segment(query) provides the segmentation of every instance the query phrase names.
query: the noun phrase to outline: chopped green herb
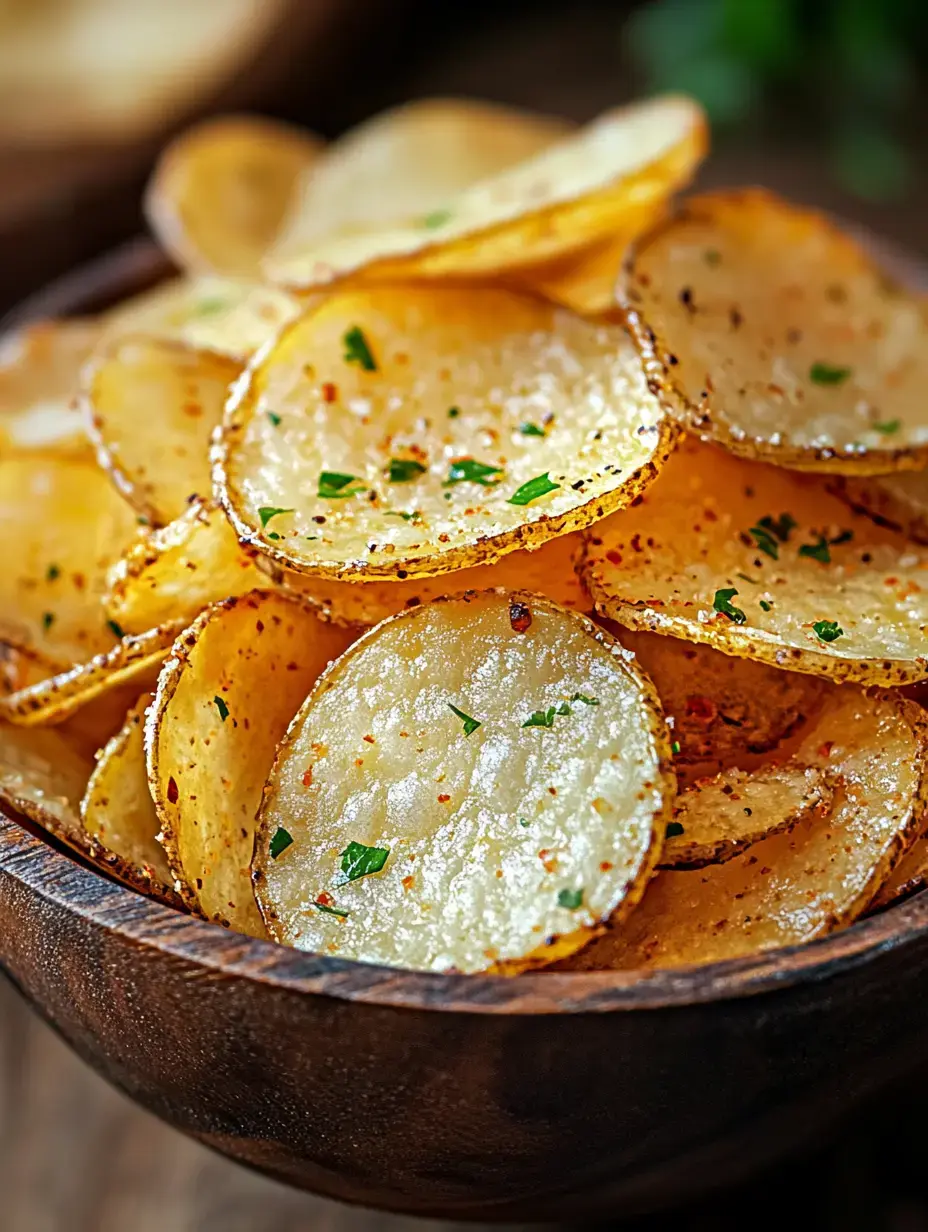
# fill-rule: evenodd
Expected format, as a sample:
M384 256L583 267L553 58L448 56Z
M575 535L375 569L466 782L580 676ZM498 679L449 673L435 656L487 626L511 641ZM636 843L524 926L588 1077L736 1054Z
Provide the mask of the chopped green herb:
M739 593L736 588L724 588L716 591L713 601L713 607L715 611L727 616L736 624L745 624L747 619L745 612L741 609L731 604L730 600Z
M361 844L351 840L341 855L341 871L344 876L342 884L354 881L362 877L381 871L385 865L391 849Z
M812 544L804 544L799 547L798 554L801 557L814 559L822 563L826 564L830 563L831 559L829 547L829 542L823 535L819 535L816 542Z
M675 740L671 745L671 750L673 755L678 755L681 751L681 746L680 742Z
M809 379L815 383L823 385L840 385L849 378L852 372L852 368L834 366L824 362L816 362L811 365L809 372Z
M791 531L796 528L797 523L789 513L783 513L777 518L767 515L759 519L757 524L749 530L749 534L753 537L757 548L775 560L779 558L779 544L787 542Z
M125 632L116 620L109 619L106 623L108 627L117 639L122 639L126 636Z
M822 642L829 643L833 642L844 635L844 631L835 621L829 620L822 620L813 623L812 628L816 635Z
M530 422L524 422L520 424L519 431L523 436L540 437L546 437L544 429Z
M281 537L277 532L271 532L267 533L267 538L273 541L279 541Z
M377 371L377 365L372 355L363 331L356 325L347 330L343 336L343 343L345 348L344 359L346 363L356 363L365 371Z
M271 411L267 411L267 417L272 425L276 427L279 426L282 420L280 415Z
M448 703L450 709L463 723L463 733L465 737L468 737L482 725L481 721L475 719L464 712L452 704Z
M220 297L204 298L197 306L195 311L198 316L205 316L214 315L227 309L227 301Z
M325 904L315 900L312 904L318 911L340 918L348 918L350 912L347 910Z
M418 522L421 518L421 512L417 510L412 512L398 511L384 511L383 516L389 516L398 517L408 522Z
M521 725L522 728L540 727L543 728L553 728L556 709L552 706L544 711L539 710L532 713Z
M391 458L389 462L388 478L391 483L409 482L425 472L427 468L417 461L409 459L401 459Z
M290 833L284 827L278 827L271 839L269 850L271 858L275 860L293 843L293 839Z
M258 512L262 528L266 528L269 522L275 517L284 514L294 512L293 508L265 507L259 507Z
M545 495L560 488L559 484L551 482L548 471L522 484L513 495L508 499L507 503L518 506L525 506Z
M772 606L771 603L761 598L760 603L761 609L765 612L769 612Z
M578 692L573 694L570 700L574 702L578 701L589 706L599 706L599 699L590 697Z
M136 518L137 525L146 526L150 525L150 521L147 516L142 515L138 515Z
M901 426L901 421L898 419L890 421L882 421L874 422L871 426L873 430L884 435L890 435L899 431Z
M317 496L324 499L341 499L354 496L366 490L364 486L356 476L344 473L324 471L320 473ZM351 488L352 483L358 485Z
M447 414L448 418L454 419L460 416L460 410L457 406L453 406L449 408Z
M421 225L427 229L436 229L446 224L452 216L451 211L448 208L435 210L423 217Z
M46 574L46 580L50 582L57 580L60 576L60 569L58 565L54 564L50 564L47 569Z
M530 821L523 817L519 819L519 825L524 828L528 828L530 825Z
M564 700L556 709L555 714L562 716L568 716L572 713L569 704Z
M43 628L46 632L50 629L56 618L54 613L47 611L43 613L42 620Z
M757 580L752 578L748 575L742 572L738 572L736 576L749 583L755 585L760 584Z
M582 905L583 899L583 889L565 889L559 890L557 901L559 907L571 910L577 909Z
M665 832L665 837L669 839L670 838L682 836L685 832L684 826L680 823L675 821L672 821L667 824Z
M213 700L223 723L226 721L229 715L229 708L222 696L216 695Z
M704 259L707 265L714 268L720 264L722 259L719 251L714 249L707 249L704 254Z
M502 473L502 468L482 463L469 458L463 458L454 461L450 464L448 479L441 485L446 488L461 482L474 482L484 486L494 486L498 481L492 477Z
M851 541L854 536L851 530L846 529L841 531L838 535L834 537L829 541L832 546L839 545Z

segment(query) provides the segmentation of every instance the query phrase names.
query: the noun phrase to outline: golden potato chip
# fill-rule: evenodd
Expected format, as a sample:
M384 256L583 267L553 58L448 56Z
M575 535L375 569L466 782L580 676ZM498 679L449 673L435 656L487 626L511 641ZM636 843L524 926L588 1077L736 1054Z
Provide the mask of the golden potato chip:
M629 245L635 237L654 223L662 211L649 202L640 210L638 217L629 217L620 238L611 238L551 266L526 272L523 281L528 288L584 316L599 316L613 311L616 307L616 285L620 270Z
M928 471L918 471L863 478L835 476L829 486L832 491L856 510L866 514L879 524L889 526L902 532L909 538L921 544L928 544Z
M627 913L643 889L657 855L674 789L667 734L655 693L626 651L585 618L525 592L487 592L423 605L378 625L355 644L320 680L286 733L265 793L255 847L255 887L261 910L275 939L302 949L407 968L440 971L513 970L549 962L579 947L609 919Z
M0 574L0 639L34 648L45 660L59 667L86 660L112 646L116 639L105 619L101 604L107 568L137 531L135 517L112 487L104 474L89 462L47 455L33 454L0 459L0 538L4 546L4 568Z
M147 335L181 342L194 349L213 351L244 363L302 309L299 302L281 290L250 281L203 276L173 279L122 303L108 313L105 322L105 337L117 341L127 335Z
M272 281L305 291L361 272L366 279L481 276L544 265L627 230L630 220L637 221L648 204L658 207L691 179L707 148L705 116L695 101L668 95L609 112L526 160L485 178L444 201L440 210L425 205L419 217L397 225L327 236L305 242L298 237L268 257L263 268Z
M760 768L752 772L732 767L713 777L696 781L677 797L660 862L660 868L696 868L725 862L742 852L754 842L792 827L815 811L827 813L835 793L823 771L791 761Z
M432 226L438 224L447 202L471 185L531 157L568 134L572 126L568 122L495 104L470 100L420 99L380 113L338 138L304 175L299 199L279 241L278 250L286 253L338 232L369 230L431 215Z
M854 241L817 213L796 207L762 190L713 193L687 201L676 216L640 242L629 260L619 295L652 385L687 429L740 455L801 469L873 474L928 463L928 422L923 411L923 392L928 376L928 311L923 301L891 283Z
M926 794L926 721L924 713L909 701L887 693L874 697L850 687L833 690L818 719L797 752L794 762L820 768L834 784L834 802L825 816L814 812L789 830L758 841L733 860L696 870L660 872L653 880L640 906L624 926L586 949L575 966L584 969L669 967L728 959L811 940L853 922L865 910L921 824Z
M677 451L638 505L594 527L588 534L582 573L599 611L624 625L712 645L723 652L835 679L872 684L900 684L928 677L928 558L896 533L878 527L827 493L824 480L738 459L723 451L688 441Z
M99 462L134 508L151 522L162 526L183 514L192 498L210 496L209 442L213 429L219 424L229 389L240 373L239 364L226 357L189 348L182 343L130 335L115 342L102 351L85 373L83 399L87 430L97 450Z
M214 479L237 534L281 565L321 576L400 580L492 561L517 548L538 544L628 504L648 483L667 454L674 430L644 383L638 359L623 329L593 324L528 295L487 287L405 286L335 294L289 327L238 384L216 449Z
M253 564L254 551L241 547L222 509L198 500L192 503L181 517L135 542L110 570L104 604L107 616L127 633L135 634L177 618L192 621L208 604L269 584L267 577Z
M284 123L256 116L221 116L208 119L182 133L162 152L145 195L145 212L156 238L177 263L187 269L243 276L253 276L294 205L302 174L316 165L323 143L309 134Z
M254 820L279 739L323 668L352 640L348 633L324 622L298 598L269 591L254 591L243 597L225 600L204 611L177 642L158 682L156 695L147 720L145 736L149 778L170 865L186 904L205 917L252 936L266 934L250 886L250 864L254 840Z
M44 321L27 326L4 338L0 350L0 446L4 457L37 450L47 450L70 456L93 456L76 401L80 370L99 340L100 324L87 318L64 321Z
M827 685L814 676L778 669L767 664L727 655L709 647L651 633L615 628L619 641L634 653L641 666L654 683L671 726L676 766L706 765L737 766L746 754L758 754L771 750L801 728L809 715L813 714Z
M184 628L185 621L174 621L137 635L124 637L110 650L53 677L30 684L0 699L0 719L26 726L59 724L96 699L101 699L124 686L132 685L136 696L150 687L175 638ZM118 705L124 715L126 708L120 698Z
M144 709L152 699L146 692L129 713L123 726L99 752L96 766L91 774L80 804L80 817L88 842L87 856L122 882L172 905L180 905L180 899L173 887L173 880L164 851L156 839L160 826L148 786L143 738Z
M882 885L872 904L872 910L881 910L923 889L928 883L928 835L922 833L913 843L890 873L888 878Z
M79 805L93 766L92 759L77 753L64 735L57 731L18 728L0 724L0 801L44 828L58 838L81 850L85 846L79 813Z

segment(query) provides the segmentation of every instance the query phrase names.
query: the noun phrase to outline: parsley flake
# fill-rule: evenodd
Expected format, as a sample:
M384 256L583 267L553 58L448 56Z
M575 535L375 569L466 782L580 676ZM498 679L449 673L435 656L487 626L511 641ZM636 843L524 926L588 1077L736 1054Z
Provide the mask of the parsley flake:
M294 841L291 834L284 827L278 827L271 839L270 843L269 852L272 859L276 860Z
M226 721L230 713L229 708L222 696L216 695L213 700L216 706L221 719L223 723Z
M47 631L50 629L56 618L54 613L47 611L43 613L42 620L43 629Z
M787 542L791 533L797 526L795 519L788 513L783 513L777 518L767 515L759 519L756 525L750 529L748 533L753 538L758 549L777 561L779 557L779 544Z
M531 823L527 818L521 817L519 820L519 825L524 828L528 828Z
M728 616L735 624L745 624L747 619L745 612L741 609L731 604L730 600L739 593L736 588L725 588L716 590L713 601L713 608L716 612Z
M813 630L820 641L827 643L833 642L844 635L844 631L835 621L829 620L820 620L812 624Z
M568 889L566 888L559 891L557 901L559 907L571 910L577 909L582 906L583 898L583 889Z
M322 913L331 915L343 919L349 916L349 911L341 908L331 906L318 901L313 901L312 906Z
M459 417L461 413L459 408L456 406L451 406L447 413L448 418L453 419Z
M679 755L681 751L681 745L679 741L673 741L671 745L671 750L673 755Z
M344 359L346 363L357 363L363 370L372 372L377 370L377 366L363 332L358 326L353 326L347 330L343 336L344 352Z
M47 569L46 574L46 580L50 582L57 580L60 576L61 570L57 564L50 564Z
M540 727L541 728L553 728L556 711L554 706L550 706L544 711L538 710L533 712L521 725L522 728Z
M196 314L201 317L215 315L223 311L227 308L227 301L220 297L209 297L200 301L195 310Z
M280 415L271 411L267 411L267 417L271 424L276 427L280 425L282 419Z
M403 511L388 511L384 511L383 516L387 516L398 517L407 522L418 522L421 518L421 512L417 510L409 512Z
M390 849L381 847L370 846L351 840L341 855L341 870L344 880L339 884L344 884L381 871L384 867L390 854Z
M667 839L682 836L685 832L684 826L680 823L676 821L671 821L666 825L665 836Z
M482 725L481 721L475 719L458 708L451 703L447 703L450 709L463 723L463 733L465 737L468 737Z
M454 461L450 464L448 479L441 485L446 488L461 482L474 482L486 487L495 485L498 481L492 477L502 473L502 468L482 463L469 458L462 458Z
M772 604L762 598L759 602L761 608L764 612L768 612L771 610Z
M811 365L809 372L809 379L816 384L825 385L839 385L846 381L851 375L852 369L848 367L833 366L825 362L816 362Z
M398 483L411 481L426 471L426 467L416 460L391 458L389 462L388 473L388 480L392 483Z
M572 695L570 700L573 702L580 702L589 706L597 706L600 704L599 699L590 697L578 692Z
M721 262L722 258L720 252L715 249L707 249L704 253L704 259L706 264L711 267L717 267Z
M365 491L365 487L356 476L345 473L322 471L319 477L317 496L323 499L341 499L354 496ZM358 486L351 487L352 483Z
M283 514L295 512L292 508L269 507L262 506L258 510L259 517L261 522L262 529L265 529L270 521L275 517Z
M558 489L562 486L551 481L549 473L545 472L521 485L512 496L508 498L507 503L518 506L525 506L545 495Z
M804 544L799 547L798 553L799 557L815 559L821 563L827 564L831 562L831 557L829 547L829 542L823 535L819 535L816 542L812 544Z
M890 435L899 431L901 427L901 421L898 419L890 421L879 421L871 424L871 428L875 431L884 435Z
M106 623L108 627L117 639L122 640L126 635L122 627L115 620L109 619Z
M436 229L442 227L449 221L452 216L451 211L446 208L433 211L423 217L421 224L423 228L430 229Z
M546 434L543 428L531 422L522 422L519 427L520 434L524 436L537 437L545 438Z

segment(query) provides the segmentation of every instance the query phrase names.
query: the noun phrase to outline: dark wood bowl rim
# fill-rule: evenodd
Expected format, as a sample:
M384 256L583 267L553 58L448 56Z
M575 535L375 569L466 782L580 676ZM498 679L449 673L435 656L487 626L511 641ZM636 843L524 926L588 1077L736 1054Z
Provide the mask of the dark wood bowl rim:
M48 904L49 909L70 912L137 945L185 960L206 969L307 994L381 1005L459 1013L548 1014L648 1010L759 995L785 986L826 980L877 961L886 951L913 944L928 928L928 890L833 936L756 956L701 966L653 972L529 973L516 978L486 975L447 975L399 970L306 953L236 934L154 902L63 854L0 808L0 868ZM33 296L1 325L6 328L41 317L98 310L165 277L171 267L148 240L137 240Z

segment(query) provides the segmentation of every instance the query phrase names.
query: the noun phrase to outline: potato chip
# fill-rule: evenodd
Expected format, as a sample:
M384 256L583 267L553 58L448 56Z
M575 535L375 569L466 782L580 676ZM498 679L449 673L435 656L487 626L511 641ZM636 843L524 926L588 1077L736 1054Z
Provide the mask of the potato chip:
M812 940L853 922L865 910L920 826L926 793L926 718L912 702L887 693L874 697L852 688L833 689L817 722L796 753L795 764L819 767L832 781L836 795L826 816L815 813L786 831L757 842L731 861L697 870L661 872L654 878L643 900L626 925L590 947L580 958L576 968L652 968L718 961Z
M192 498L210 496L209 441L214 428L219 424L229 388L241 371L236 361L205 351L196 351L179 342L130 335L107 346L85 373L83 398L87 430L97 449L99 462L134 508L151 522L162 526L183 514Z
M82 708L124 686L133 685L135 695L150 688L175 638L184 628L184 621L174 621L134 636L126 636L112 649L53 677L33 683L0 699L0 719L26 726L59 724ZM119 708L124 715L126 708L120 699Z
M279 739L323 668L352 640L344 631L323 622L298 598L268 591L254 591L245 596L224 601L203 612L177 642L161 676L145 728L149 778L169 862L186 904L205 917L249 935L266 935L249 880L254 836L254 820Z
M304 175L300 196L277 247L284 253L344 231L358 232L431 215L432 225L439 225L447 202L469 186L531 157L567 135L572 126L566 121L489 103L467 100L421 99L380 113L341 136Z
M194 349L213 351L244 363L302 309L299 302L283 291L250 281L204 276L173 279L120 304L106 315L105 332L109 339L118 340L127 335L144 334L181 342Z
M912 844L881 886L877 895L872 904L872 910L881 910L925 888L928 883L928 835L922 833Z
M641 666L654 683L671 726L676 766L706 765L737 766L747 754L758 754L771 750L799 730L816 709L826 685L816 677L778 669L767 664L730 656L709 647L651 633L615 628L620 641L635 654Z
M0 538L4 545L4 567L0 580L0 639L31 647L46 660L58 666L84 661L114 645L116 638L107 626L100 602L109 565L136 533L135 517L108 482L105 475L89 462L37 454L0 459Z
M609 112L535 155L446 199L439 211L425 205L419 217L395 226L344 233L304 243L298 238L270 255L263 268L272 281L303 291L353 275L387 280L405 277L475 277L546 265L619 233L627 234L630 220L636 223L646 206L657 208L692 178L707 148L705 116L695 102L684 97L666 96Z
M928 471L919 471L864 478L836 476L830 484L830 490L857 510L868 515L879 524L900 530L909 538L921 544L928 544Z
M817 811L825 815L831 806L834 790L821 770L792 762L774 764L751 772L732 768L691 785L677 797L660 862L660 868L698 868L710 864L724 863L757 841L790 828Z
M135 634L174 619L192 620L209 604L268 584L267 576L254 566L254 551L241 547L222 509L199 500L192 503L181 517L137 541L110 570L104 604L107 616L127 633Z
M47 830L56 837L82 850L85 845L79 814L79 804L93 766L92 759L80 755L59 731L24 729L0 724L0 801Z
M609 919L625 915L642 891L656 858L674 788L666 730L654 690L620 646L585 618L525 592L488 592L426 604L385 622L364 636L322 677L283 739L265 795L255 847L255 886L263 914L275 939L305 950L402 967L439 971L513 970L549 962L579 947Z
M726 653L764 661L796 671L869 684L900 684L928 677L925 634L928 629L928 558L896 533L875 526L829 494L822 479L741 460L719 450L690 441L679 449L639 505L590 530L582 573L599 611L624 625L709 644Z
M593 324L537 299L496 287L406 286L337 293L293 324L248 372L228 406L213 477L238 535L284 566L321 576L400 580L492 561L517 548L538 544L627 504L649 483L668 451L674 430L645 386L635 351L621 328Z
M617 239L611 238L551 266L527 272L523 280L527 288L584 316L595 317L612 312L616 307L616 285L624 257L632 240L656 221L656 217L663 212L656 209L653 203L648 203L640 212L640 217L628 220L623 234Z
M173 888L173 880L164 851L156 839L160 826L148 786L143 738L144 712L152 696L146 692L129 713L123 726L99 752L97 763L89 779L80 806L81 822L89 844L88 857L127 885L175 905L180 905L180 899Z
M242 276L256 275L261 261L293 207L301 177L317 163L323 142L303 131L280 122L256 116L223 116L207 119L178 136L161 155L145 195L145 211L153 232L163 247L181 268Z
M4 338L0 350L0 446L4 457L39 450L49 450L63 455L93 457L76 401L80 370L97 343L100 335L100 324L88 318L64 321L45 321L27 326Z
M802 469L874 474L928 463L928 422L923 411L923 392L928 376L928 310L922 300L893 285L856 244L818 213L798 208L762 190L713 193L687 201L676 216L639 243L629 261L619 295L654 389L689 430L740 455Z

